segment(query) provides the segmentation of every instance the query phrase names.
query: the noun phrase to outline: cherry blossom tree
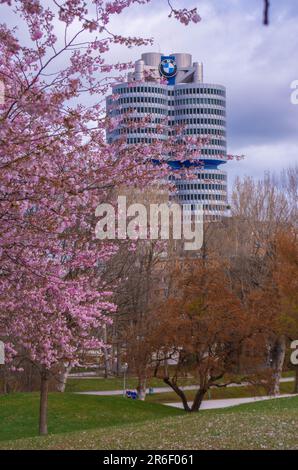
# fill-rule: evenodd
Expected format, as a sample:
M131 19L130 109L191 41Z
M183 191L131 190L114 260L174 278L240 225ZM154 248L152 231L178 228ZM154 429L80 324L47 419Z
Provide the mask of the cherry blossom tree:
M47 398L49 377L58 366L64 363L71 365L76 364L85 350L103 346L95 331L110 321L109 314L115 311L115 305L109 301L111 292L107 291L100 267L118 250L115 243L96 240L94 215L97 204L108 200L115 186L131 184L148 184L168 171L161 157L170 151L163 142L127 148L124 139L108 146L105 140L105 131L118 124L105 117L104 98L111 84L121 80L130 63L109 64L104 56L114 44L130 47L150 44L153 40L134 37L125 37L108 29L112 17L135 4L144 5L148 0L93 1L67 0L44 2L37 0L1 0L2 8L10 12L17 26L0 25L0 78L5 90L4 102L0 104L1 226L0 252L1 266L0 334L6 345L6 356L11 368L21 369L23 361L30 361L38 369L41 379L40 421L39 430L41 434L47 434ZM196 10L192 10L189 21L198 21ZM174 16L183 22L186 12ZM152 161L161 161L160 165L152 165Z

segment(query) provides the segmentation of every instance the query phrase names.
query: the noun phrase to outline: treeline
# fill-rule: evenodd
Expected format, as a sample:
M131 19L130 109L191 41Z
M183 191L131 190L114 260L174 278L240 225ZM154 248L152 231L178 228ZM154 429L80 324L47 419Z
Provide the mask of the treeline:
M181 388L181 379L191 375L198 387L192 410L197 410L206 392L213 386L223 386L235 381L263 385L269 394L278 394L280 390L280 380L283 369L290 367L296 370L296 379L294 391L298 392L298 370L289 361L291 342L298 338L298 255L297 232L297 191L298 167L286 169L278 178L269 174L259 181L249 178L237 179L231 195L231 216L216 222L205 222L203 247L198 253L187 254L173 242L147 241L139 242L135 251L128 253L119 252L107 268L107 279L121 279L116 288L115 301L118 306L113 323L108 329L107 338L111 348L105 357L104 366L106 375L121 373L122 364L127 362L131 374L137 375L139 398L144 399L149 379L153 376L159 377L176 392L183 402L185 409L189 410L185 394Z
M123 365L128 364L128 373L138 377L138 397L145 400L147 384L153 376L160 378L177 393L187 411L197 411L209 387L224 386L235 382L262 385L269 394L279 394L282 370L290 368L295 370L296 379L293 391L298 392L298 367L290 363L290 343L298 338L298 255L297 232L297 195L298 167L284 170L278 178L269 174L259 181L250 178L236 179L231 196L231 216L217 221L204 221L204 246L197 252L184 252L182 241L138 240L132 246L119 243L118 252L100 267L100 277L113 293L112 301L118 306L111 323L105 323L94 333L103 343L103 349L93 356L82 351L80 366L88 366L89 361L98 363L98 373L107 377L123 375ZM22 364L22 370L13 371L8 367L3 370L5 391L38 389L40 380L33 363L29 361ZM65 361L52 370L50 382L52 389L63 391L71 369ZM181 386L187 376L192 378L198 388L191 409Z

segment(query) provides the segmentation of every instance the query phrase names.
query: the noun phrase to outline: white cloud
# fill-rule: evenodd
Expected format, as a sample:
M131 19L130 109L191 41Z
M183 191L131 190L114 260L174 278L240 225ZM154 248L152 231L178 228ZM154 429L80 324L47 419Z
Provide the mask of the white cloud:
M228 172L230 187L237 175L248 175L256 177L260 177L268 170L278 173L284 168L298 164L298 145L294 143L281 142L276 144L271 144L249 145L244 147L232 148L235 154L243 155L246 157L239 162L235 161L231 161L225 166Z
M228 147L230 153L248 155L245 161L227 163L226 168L232 181L235 174L249 174L259 176L267 169L274 167L278 169L297 162L298 148L298 107L290 104L290 85L293 80L298 79L297 55L298 51L298 9L293 0L271 0L271 23L269 27L262 26L262 16L263 0L172 0L173 5L178 8L197 6L202 19L200 23L187 26L182 25L173 18L168 18L169 9L166 0L153 0L145 6L136 5L115 16L109 25L109 31L128 36L154 37L154 46L126 48L122 46L114 46L107 55L107 60L112 62L138 60L142 52L155 50L166 53L177 52L187 52L192 54L194 60L204 62L205 81L224 84L227 88L228 128Z
M196 3L203 22L186 27L167 17L168 11L167 3L162 0L154 0L145 7L138 7L113 21L110 27L125 35L154 37L156 46L150 47L134 48L123 53L123 49L117 48L112 50L111 57L114 61L119 53L122 59L137 60L142 52L155 50L167 53L174 52L187 52L192 54L194 60L204 61L205 81L224 84L227 88L228 106L228 146L231 153L248 155L245 161L229 163L225 166L232 182L235 174L248 174L259 176L265 171L274 167L278 169L297 162L298 150L298 106L294 107L290 102L290 83L298 77L297 55L298 47L298 12L292 17L291 2L271 2L271 25L267 27L262 26L262 0L202 0ZM196 2L191 1L172 1L178 7L194 7Z

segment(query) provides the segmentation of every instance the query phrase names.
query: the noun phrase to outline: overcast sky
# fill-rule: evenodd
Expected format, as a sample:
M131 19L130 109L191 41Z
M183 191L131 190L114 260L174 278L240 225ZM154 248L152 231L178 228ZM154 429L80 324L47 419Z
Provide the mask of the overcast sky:
M154 38L155 47L135 48L125 51L119 47L113 49L111 57L115 60L125 57L130 60L137 60L144 51L159 51L164 53L181 52L192 53L193 60L204 62L204 81L224 84L227 91L228 151L234 154L245 154L245 160L238 162L229 162L225 166L229 173L230 184L236 175L244 175L261 176L268 169L279 170L284 167L298 163L298 105L292 105L290 99L291 94L290 83L298 78L298 0L271 0L270 27L262 26L263 0L173 0L173 5L180 8L197 6L202 19L200 23L185 27L173 19L167 18L168 9L166 0L153 0L147 6L135 7L112 23L111 29L119 31L124 35L141 35Z
M271 0L270 27L262 26L263 0L172 0L173 7L179 8L196 6L202 18L200 23L184 26L172 18L168 18L169 8L166 0L152 0L148 5L131 7L119 16L115 16L108 28L115 33L124 35L150 37L154 38L154 46L127 48L115 45L109 53L108 61L114 62L139 59L142 52L155 51L167 54L177 52L191 53L194 61L202 61L204 65L204 77L206 82L220 83L227 87L228 152L239 155L244 154L246 158L239 162L233 161L225 165L229 175L230 187L236 175L249 175L260 178L266 170L272 169L277 172L283 168L298 163L298 105L291 104L291 83L298 78L298 0ZM1 20L11 21L11 10L3 7ZM27 42L24 32L20 31L23 41Z

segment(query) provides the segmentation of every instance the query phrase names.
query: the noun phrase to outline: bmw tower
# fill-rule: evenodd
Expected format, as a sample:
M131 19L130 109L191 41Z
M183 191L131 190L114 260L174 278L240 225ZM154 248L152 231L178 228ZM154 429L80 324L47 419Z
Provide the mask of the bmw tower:
M135 62L134 71L128 74L127 82L114 85L112 92L116 99L111 96L107 97L107 114L111 117L127 113L131 108L138 117L142 118L149 114L154 117L155 122L159 123L167 119L168 129L174 126L182 125L186 135L200 137L205 139L195 171L195 179L185 179L177 178L175 182L177 190L176 197L179 203L187 206L202 205L205 215L213 219L217 219L225 214L227 203L227 176L221 165L227 162L226 141L226 94L225 87L217 84L205 83L203 77L203 64L196 62L192 62L191 54L181 53L174 53L167 55L152 52L142 54L141 59ZM150 143L152 138L152 133L143 129L133 128L127 134L127 144ZM120 126L107 134L107 141L111 143L120 137L124 130ZM167 135L163 133L157 138L166 139ZM176 170L179 171L179 163Z

